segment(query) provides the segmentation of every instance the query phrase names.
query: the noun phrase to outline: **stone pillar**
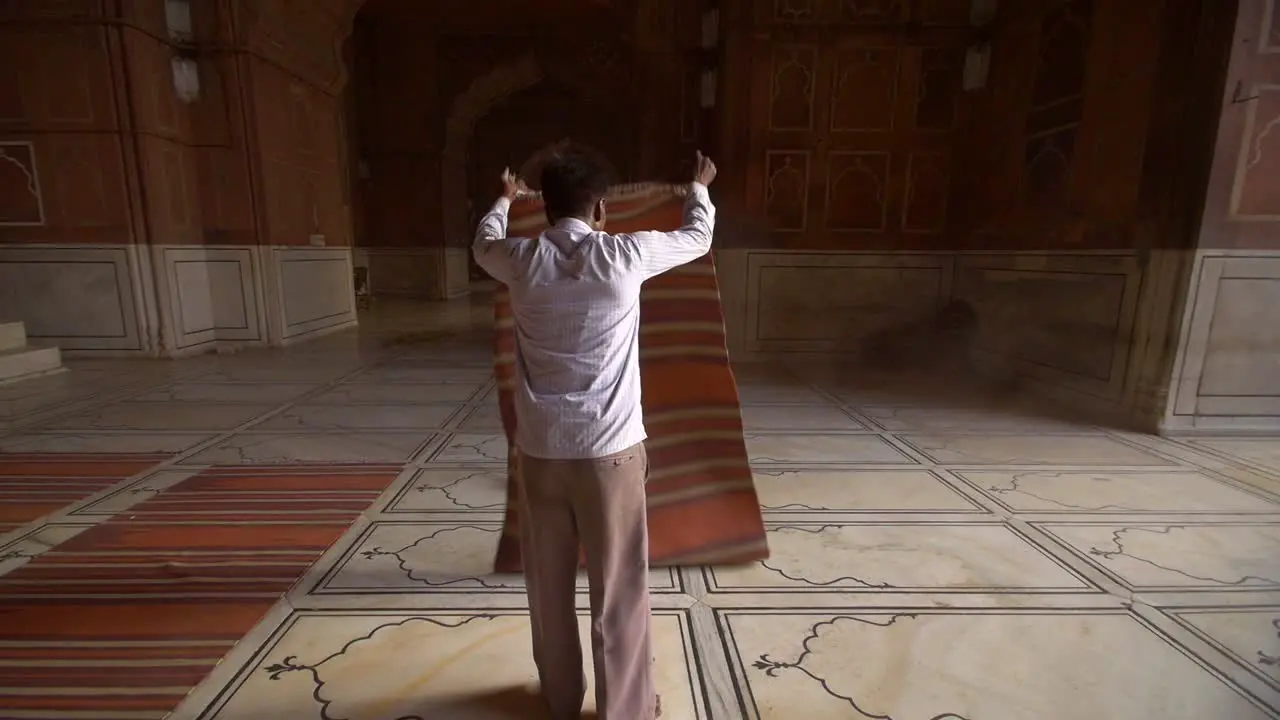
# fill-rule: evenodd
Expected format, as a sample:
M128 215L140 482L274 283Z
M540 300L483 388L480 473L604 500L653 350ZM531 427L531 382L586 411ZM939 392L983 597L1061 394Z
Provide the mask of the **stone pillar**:
M1280 306L1280 132L1275 132L1280 123L1280 8L1275 0L1240 0L1227 75L1223 88L1217 139L1195 252L1183 277L1186 298L1163 423L1166 431L1255 429L1280 430L1280 323L1275 320L1275 308Z
M442 234L441 148L442 114L436 77L440 66L436 39L430 28L372 21L357 28L354 34L354 103L358 124L359 143L352 154L363 167L359 181L365 201L357 255L369 269L371 291L376 295L442 299L458 293L458 288L450 286L445 259L448 237Z

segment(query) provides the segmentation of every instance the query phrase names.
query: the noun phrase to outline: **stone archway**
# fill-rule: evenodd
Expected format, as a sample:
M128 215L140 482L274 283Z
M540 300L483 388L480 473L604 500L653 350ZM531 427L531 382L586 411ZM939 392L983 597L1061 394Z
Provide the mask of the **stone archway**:
M535 85L544 79L543 70L534 56L526 55L518 60L498 67L474 81L452 104L446 122L441 156L442 210L446 246L461 245L470 234L467 206L467 150L477 121L486 115L493 106L504 98Z

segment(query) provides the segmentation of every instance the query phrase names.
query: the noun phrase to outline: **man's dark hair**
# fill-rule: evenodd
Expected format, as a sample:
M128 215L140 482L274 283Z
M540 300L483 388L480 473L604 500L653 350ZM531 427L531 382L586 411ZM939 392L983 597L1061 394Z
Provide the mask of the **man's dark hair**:
M591 152L575 147L567 147L560 150L547 159L540 173L540 188L548 220L553 223L563 218L579 216L589 218L593 214L596 203L606 195L609 187L609 175L607 169Z

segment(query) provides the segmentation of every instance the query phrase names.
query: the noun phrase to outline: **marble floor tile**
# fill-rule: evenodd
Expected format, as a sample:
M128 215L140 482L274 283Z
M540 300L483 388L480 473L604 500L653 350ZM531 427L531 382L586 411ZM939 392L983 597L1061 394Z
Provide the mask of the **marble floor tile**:
M1280 691L1280 607L1265 608L1213 609L1187 611L1175 613L1175 617L1235 660L1245 669L1263 679L1273 687Z
M1237 459L1254 466L1275 473L1280 473L1280 437L1259 437L1257 438L1219 438L1194 440L1191 444L1213 450L1223 455Z
M1102 513L1111 514L1140 513L1233 514L1280 513L1280 502L1192 470L1174 469L1150 471L1117 471L1104 469L1092 471L1003 470L983 471L957 471L957 475L967 480L989 497L1014 512L1077 513Z
M478 383L459 383L408 384L344 383L308 399L308 404L330 404L335 405L368 404L384 405L389 404L444 403L464 403L481 393L485 386Z
M829 406L747 405L742 408L744 426L747 432L756 431L796 430L800 431L819 430L842 431L861 431L866 429L864 425L837 407Z
M919 470L770 470L760 469L753 473L762 508L769 514L800 513L863 513L940 512L956 513L981 512L980 508L931 472Z
M290 364L282 358L263 358L257 366L250 365L217 369L194 377L189 380L203 384L210 383L253 383L274 384L279 383L292 384L301 382L320 383L333 382L351 374L361 366L357 363L344 363L335 365L320 363L310 364Z
M134 481L72 512L69 517L109 517L125 511L134 506L181 482L197 475L200 471L196 469L182 469L170 470L166 469L157 471Z
M1118 466L1167 466L1175 464L1159 456L1104 436L1058 435L971 435L949 434L908 434L900 438L940 464L963 466L999 465Z
M73 395L58 394L54 395L34 395L9 399L0 399L0 420L11 421L33 414L47 411L70 404L82 399L81 396Z
M508 445L506 437L501 434L455 434L447 437L433 453L428 457L428 461L434 463L476 464L481 465L503 464L507 463Z
M0 545L0 575L7 574L60 544L74 537L92 526L87 524L53 524L42 526Z
M275 405L195 403L129 403L112 404L43 424L41 429L57 431L96 430L180 431L226 431L234 429L275 409Z
M1141 591L1211 590L1216 591L1280 589L1280 523L1230 525L1196 524L1173 525L1134 522L1126 524L1045 523L1036 525L1072 548L1081 556L1132 590Z
M1063 719L1257 720L1280 708L1280 438L1246 437L1155 438L1074 423L1020 396L978 383L866 373L832 362L822 366L736 365L757 491L769 527L770 558L738 567L655 569L651 575L664 720L1049 720ZM491 306L482 299L445 304L409 303L404 317L388 317L386 302L361 315L361 329L285 349L176 360L70 360L67 374L0 388L0 487L31 487L60 472L72 477L100 457L41 464L26 453L175 453L172 461L22 528L10 524L0 546L0 575L95 523L142 512L134 507L212 465L313 467L278 473L282 487L329 464L392 464L377 477L391 483L200 689L173 720L426 720L517 719L536 704L522 577L490 573L506 504L507 454L492 377ZM267 523L257 529L264 542L328 543L341 529ZM187 581L184 564L137 554L126 559ZM166 677L130 679L162 689Z
M434 469L418 471L411 480L391 501L384 511L391 514L412 513L481 513L501 516L506 507L507 469Z
M435 718L454 720L512 720L539 716L535 670L529 648L528 615L506 611L479 613L310 612L296 614L222 695L219 702L201 717L210 720L244 720L328 718L351 720L400 720ZM664 718L696 720L706 717L700 677L684 613L657 611L652 621L656 687L662 698ZM589 622L584 616L580 627L585 665L590 665ZM594 707L593 689L588 689L587 709Z
M127 399L132 402L177 403L241 403L260 404L269 403L278 404L291 401L319 387L313 383L243 383L183 382L149 389Z
M768 527L770 558L743 567L715 567L705 571L715 592L857 592L883 590L934 592L999 592L1090 591L1090 586L1005 524L888 523L833 524L820 525L784 525Z
M493 366L475 367L441 365L431 366L408 363L383 364L364 371L351 379L352 382L381 384L386 383L398 384L445 383L467 383L478 384L490 380L493 376Z
M770 434L748 433L746 439L747 452L753 465L776 465L781 464L806 465L895 464L919 464L905 453L881 437L874 435L833 435L788 433Z
M376 522L370 526L348 551L306 591L311 595L371 595L415 593L428 594L523 593L526 585L521 574L493 574L493 562L502 525L395 522ZM678 571L654 568L651 572L650 588L655 592L681 592ZM578 584L580 593L587 590L586 576L581 575Z
M175 433L165 434L154 432L143 433L81 432L31 432L0 436L0 454L13 453L138 453L142 454L159 453L182 453L217 436L206 433Z
M797 384L743 384L738 387L740 400L743 405L765 405L769 404L786 405L832 405L834 400L808 385Z
M337 434L281 434L259 433L235 435L185 460L186 464L223 464L278 465L319 463L336 464L391 464L405 462L423 450L434 437L430 431L409 433L399 432L352 432Z
M1098 428L1048 416L999 408L984 409L967 408L890 406L861 406L858 410L883 428L892 432L959 433L981 433L998 432L1021 433L1041 432L1050 433L1101 433Z
M934 611L909 614L776 610L722 612L721 625L728 633L727 645L745 685L738 717L765 720L828 718L915 720L1012 720L1160 718L1164 720L1262 720L1271 714L1180 651L1178 647L1127 613L982 612Z
M459 426L463 431L490 434L503 432L503 427L499 408L496 403L485 403L476 407L461 422Z
M0 385L0 418L9 419L36 412L87 400L100 396L109 395L113 389L89 384L78 388L58 387L30 388L28 384L40 382L40 379L9 385Z
M739 384L765 384L799 380L790 369L784 365L775 362L751 360L736 358L730 360L736 380Z
M1009 399L987 387L967 379L916 377L909 374L859 374L836 381L820 381L819 386L836 397L844 404L860 407L874 406L887 407L893 406L939 408L976 408L1006 403Z
M306 431L408 429L424 430L444 427L459 411L460 406L456 404L355 405L344 406L307 404L294 406L254 426L252 430Z

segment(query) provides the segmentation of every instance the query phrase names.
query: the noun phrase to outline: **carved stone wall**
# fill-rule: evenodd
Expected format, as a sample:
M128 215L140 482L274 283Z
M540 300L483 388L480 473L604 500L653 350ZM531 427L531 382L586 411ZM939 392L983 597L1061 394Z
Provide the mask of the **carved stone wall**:
M971 34L963 23L953 28L955 18L967 15L968 0L922 4L902 2L858 3L760 2L726 6L727 55L722 65L722 80L726 85L722 123L722 163L744 179L725 188L736 196L727 200L738 216L730 239L736 246L759 245L792 250L812 249L851 251L948 250L949 202L957 142L966 110L960 82L965 48Z

